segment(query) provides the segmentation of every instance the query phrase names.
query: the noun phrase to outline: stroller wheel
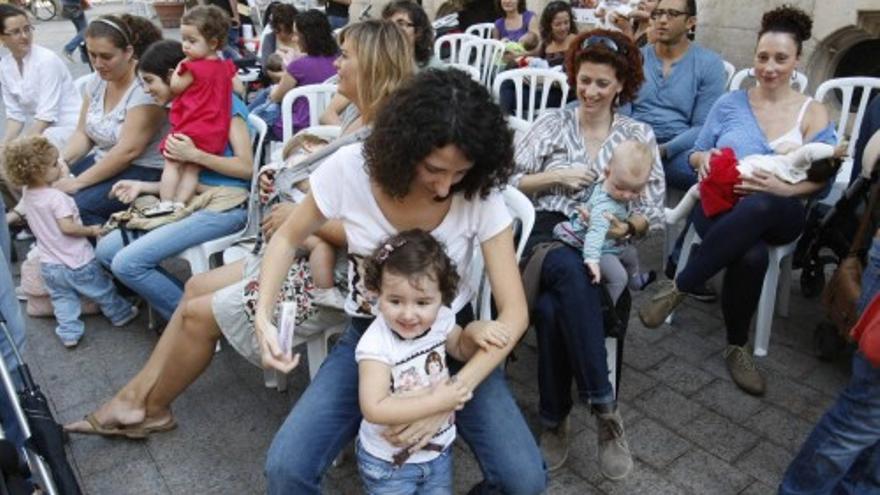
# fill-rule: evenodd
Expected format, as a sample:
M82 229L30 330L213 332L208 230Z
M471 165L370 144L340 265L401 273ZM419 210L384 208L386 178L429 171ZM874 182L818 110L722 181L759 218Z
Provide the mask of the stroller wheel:
M813 339L814 349L818 358L823 361L831 361L845 348L846 342L840 335L836 327L828 322L823 322L816 326L813 335Z
M803 295L808 298L813 298L821 294L825 284L825 274L820 270L814 270L805 268L802 272L800 282L801 290Z

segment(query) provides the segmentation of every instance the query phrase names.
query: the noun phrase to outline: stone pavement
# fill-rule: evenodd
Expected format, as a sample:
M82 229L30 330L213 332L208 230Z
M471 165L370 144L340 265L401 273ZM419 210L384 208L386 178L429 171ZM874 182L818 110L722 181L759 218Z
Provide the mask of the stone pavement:
M848 362L821 363L811 355L811 332L822 315L816 300L804 299L795 283L790 318L775 320L769 357L758 361L768 380L768 394L757 399L740 392L728 378L721 356L725 341L719 306L688 301L678 313L675 325L646 331L633 314L626 344L620 400L629 442L635 457L635 471L622 482L605 481L597 469L595 424L586 407L577 406L572 416L573 449L567 466L552 476L549 494L772 494L794 452L848 378ZM205 372L173 405L180 428L144 441L113 440L76 435L69 444L70 457L88 494L246 494L266 491L262 470L269 441L308 382L305 363L292 374L289 391L281 393L263 388L262 374L226 346ZM28 319L27 359L62 422L78 419L101 403L138 371L156 343L156 335L147 329L143 314L128 328L114 329L101 317L86 317L88 332L78 348L66 351L54 335L52 319ZM532 332L507 370L511 388L532 427L537 431L536 349ZM464 493L481 477L478 465L461 440L455 446L455 493ZM350 458L327 474L326 493L360 493L356 468ZM57 50L74 32L69 21L52 21L38 26L37 42ZM642 249L645 265L659 267L659 239L650 239ZM124 9L119 3L99 5L90 15ZM71 66L76 76L85 73L84 65ZM174 267L185 276L186 268Z

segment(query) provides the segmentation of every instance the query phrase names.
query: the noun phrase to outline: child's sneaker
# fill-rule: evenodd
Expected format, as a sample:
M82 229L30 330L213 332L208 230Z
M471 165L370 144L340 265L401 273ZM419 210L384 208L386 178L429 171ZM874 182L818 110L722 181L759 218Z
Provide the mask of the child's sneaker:
M135 319L139 315L139 310L137 306L131 306L130 314L125 317L117 322L111 322L112 326L117 327L121 327L126 325Z
M161 201L153 206L143 211L143 215L149 218L161 216L169 214L175 212L175 204L170 201Z
M344 310L345 298L337 287L333 287L331 288L316 288L313 294L314 296L314 302L316 305L323 306L340 310Z

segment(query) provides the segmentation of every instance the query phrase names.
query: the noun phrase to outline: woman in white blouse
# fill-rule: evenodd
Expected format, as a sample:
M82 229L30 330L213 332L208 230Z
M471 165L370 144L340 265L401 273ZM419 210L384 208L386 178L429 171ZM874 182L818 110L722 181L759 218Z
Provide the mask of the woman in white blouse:
M24 10L9 4L0 4L0 39L11 55L0 59L0 85L6 113L6 120L3 141L7 142L22 135L42 134L59 148L63 148L76 128L81 102L80 94L76 90L69 71L59 56L47 48L34 44L34 27Z

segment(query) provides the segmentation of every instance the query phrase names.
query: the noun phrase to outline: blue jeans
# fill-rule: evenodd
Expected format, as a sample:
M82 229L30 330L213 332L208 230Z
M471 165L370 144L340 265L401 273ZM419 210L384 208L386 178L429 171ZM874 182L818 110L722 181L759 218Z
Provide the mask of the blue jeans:
M332 15L328 15L327 17L331 27L333 30L341 28L346 26L349 21L349 17L336 16Z
M3 255L0 261L0 316L3 320L18 349L22 350L25 343L25 326L20 310L20 305L15 294L15 287L8 262L9 256L9 234L5 216L5 205L0 200L0 247L3 251ZM23 446L25 440L11 403L4 389L0 386L0 419L6 438L13 442L20 451ZM17 387L21 386L20 379L16 371L20 364L14 354L11 346L4 332L0 331L0 353L3 359L3 363L9 371Z
M80 296L84 296L96 302L105 316L116 326L131 315L132 305L118 294L110 276L103 269L95 259L94 259L81 267L73 269L61 264L40 263L41 273L43 277L53 305L53 311L58 324L55 331L62 341L78 341L84 333L84 323L80 320L81 306Z
M874 297L880 293L880 238L875 237L872 242L868 255L867 264L864 270L861 283L862 291L857 306L859 314L861 314Z
M79 191L73 196L80 213L81 218L84 225L104 224L113 213L127 209L128 205L109 197L110 190L117 181L125 179L138 180L152 182L158 182L161 178L161 169L144 167L131 165L113 177L92 185ZM76 163L72 168L72 172L77 176L94 164L94 158L90 155Z
M606 404L614 402L614 394L608 375L607 356L599 290L600 286L591 283L580 253L576 249L565 246L549 252L545 258L541 270L540 291L533 313L539 351L538 376L540 403L540 416L544 425L550 427L556 426L568 415L572 408L571 385L574 377L581 401L593 404Z
M428 495L446 495L452 493L452 463L451 446L434 459L423 463L405 463L401 466L396 466L392 463L376 457L367 452L358 440L356 447L356 452L359 470L365 491L369 495L407 495L411 494Z
M281 104L269 100L270 88L265 88L256 93L255 97L248 105L249 112L262 119L267 125L271 132L274 128L276 123L281 115Z
M356 437L362 417L358 403L358 368L354 354L361 332L349 325L275 436L268 452L266 470L269 494L319 494L322 475L341 450ZM457 433L469 444L481 467L485 479L473 493L537 494L545 490L547 479L540 451L507 386L502 370L498 367L475 389L473 397L461 411L456 412ZM457 363L451 361L449 366L456 367Z
M185 218L150 231L124 231L129 242L126 246L122 231L117 229L101 239L96 248L96 255L101 264L109 268L117 279L148 301L163 319L169 320L183 294L182 285L176 277L163 270L159 265L161 261L176 255L188 248L241 230L245 224L247 215L245 207L238 207L222 212L200 210Z
M2 225L0 225L0 252L2 252L2 258L0 262L7 264L7 272L9 269L9 265L11 262L11 250L12 246L11 241L11 237L6 220L6 209L5 202L0 199L0 217L2 217Z
M820 420L788 468L779 488L780 495L841 493L866 495L880 493L880 368L873 366L860 351L853 356L851 380L833 405Z
M74 36L63 48L66 53L71 54L76 50L79 49L81 58L83 62L87 63L88 59L87 52L84 45L84 31L88 24L84 12L81 12L80 15L73 19L70 19L74 26L76 33Z

